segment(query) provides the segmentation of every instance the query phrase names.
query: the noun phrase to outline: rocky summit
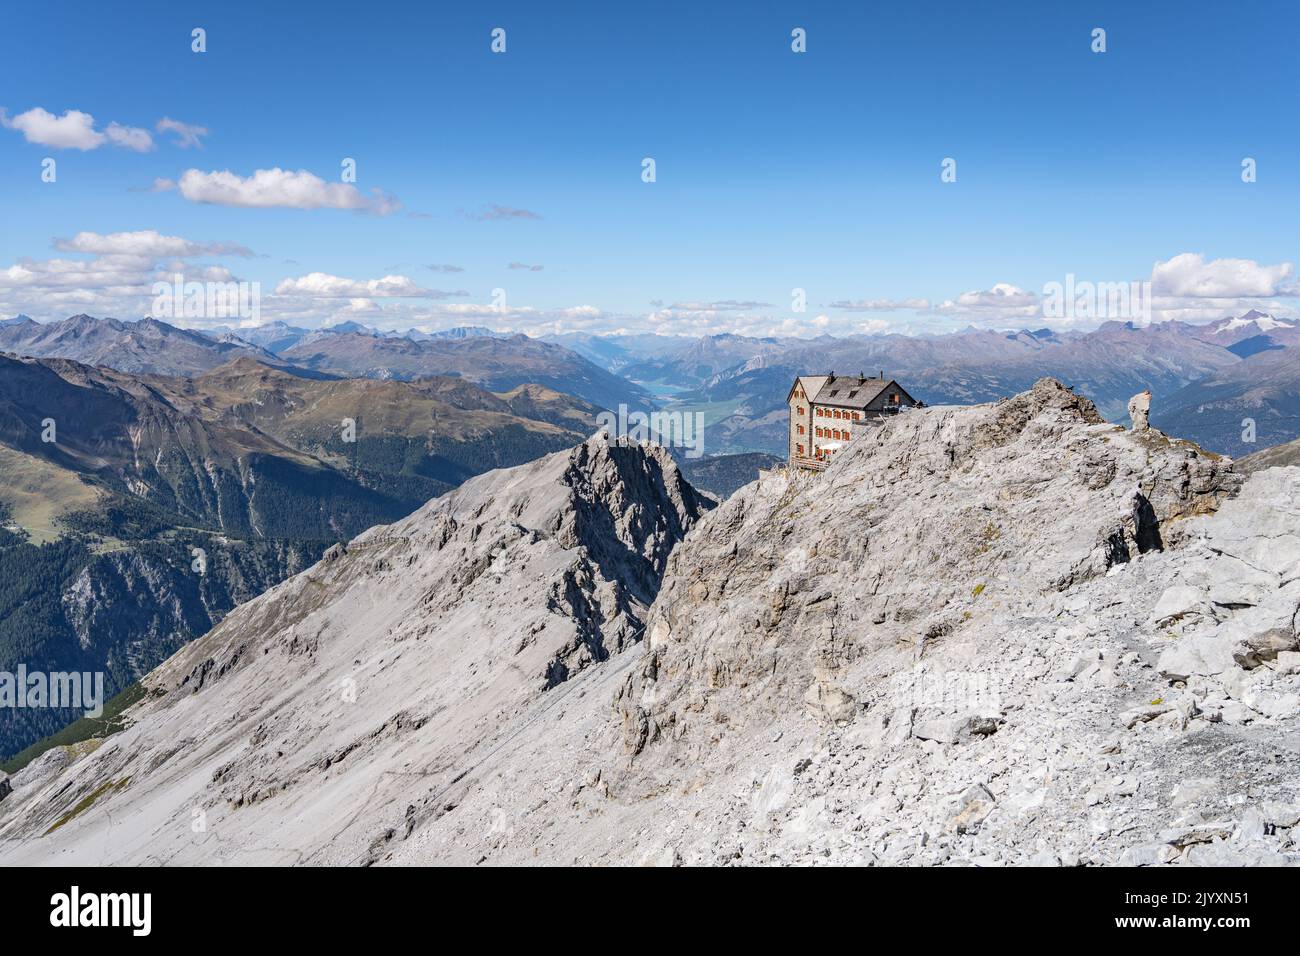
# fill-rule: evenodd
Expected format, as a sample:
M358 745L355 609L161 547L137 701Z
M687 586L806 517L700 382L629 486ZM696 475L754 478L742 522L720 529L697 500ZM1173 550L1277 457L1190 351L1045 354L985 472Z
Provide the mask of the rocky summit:
M5 862L864 864L958 865L1273 864L1300 862L1300 647L1300 467L1266 468L1243 478L1228 461L1149 427L1131 431L1104 421L1089 400L1046 378L1022 394L987 405L909 410L850 443L824 472L771 471L715 508L687 484L666 452L597 438L534 463L478 476L397 524L371 530L240 609L152 673L123 730L96 745L53 750L16 775L0 805L0 858Z

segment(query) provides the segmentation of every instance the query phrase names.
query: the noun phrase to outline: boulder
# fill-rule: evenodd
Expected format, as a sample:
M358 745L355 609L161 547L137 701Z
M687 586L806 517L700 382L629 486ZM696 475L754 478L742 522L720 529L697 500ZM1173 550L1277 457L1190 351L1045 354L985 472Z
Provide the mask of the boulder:
M1173 645L1162 652L1157 662L1157 669L1163 677L1171 681L1185 681L1194 676L1207 676L1221 673L1237 667L1232 644L1221 635L1217 633L1183 637L1176 640Z
M949 716L917 721L913 725L911 735L919 739L930 740L947 744L955 744L968 741L975 737L985 737L997 732L999 717L968 713L955 716Z
M1163 626L1191 614L1208 614L1207 594L1197 589L1183 584L1165 589L1152 613L1152 622L1157 626Z
M996 802L989 790L982 785L977 784L970 787L959 796L957 802L957 812L951 822L954 829L959 833L964 833L976 828L986 819L996 806Z

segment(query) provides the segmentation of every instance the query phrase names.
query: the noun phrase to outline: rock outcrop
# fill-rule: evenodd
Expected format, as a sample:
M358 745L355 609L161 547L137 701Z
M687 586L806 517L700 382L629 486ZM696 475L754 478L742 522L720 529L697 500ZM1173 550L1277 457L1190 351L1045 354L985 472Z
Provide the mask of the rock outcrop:
M738 721L753 722L787 706L842 712L844 687L871 683L925 659L935 646L969 641L977 618L1002 618L1104 573L1181 535L1181 519L1215 509L1241 482L1220 459L1151 432L1132 434L1104 422L1088 401L1045 379L1028 393L991 405L908 414L849 446L825 474L757 484L727 501L710 520L711 533L694 540L673 555L663 590L648 623L648 657L629 680L620 707L632 750L666 737L687 754L713 747ZM722 722L713 717L721 709L733 716Z
M1136 432L1146 431L1150 428L1149 418L1152 395L1149 389L1135 395L1129 400L1128 407L1132 430Z

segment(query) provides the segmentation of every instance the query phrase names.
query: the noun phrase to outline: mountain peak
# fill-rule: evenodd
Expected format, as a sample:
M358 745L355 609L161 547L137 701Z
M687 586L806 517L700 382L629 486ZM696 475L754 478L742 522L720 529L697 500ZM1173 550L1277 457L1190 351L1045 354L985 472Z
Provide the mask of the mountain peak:
M446 811L446 802L433 796L463 779L456 753L490 754L510 744L515 720L540 720L584 697L567 686L634 646L672 550L711 505L685 482L667 451L597 437L522 466L482 474L393 525L377 527L328 551L318 564L234 610L214 629L176 654L145 680L160 696L148 696L129 731L130 746L107 745L118 758L130 764L133 786L115 799L166 792L185 802L205 791L207 812L233 840L223 851L241 859L256 851L242 840L265 827L275 829L277 845L299 847L299 860L372 863L388 850L381 836L390 813L406 814L406 832ZM239 744L212 764L227 742L214 739L177 749L175 719L195 708L216 718ZM34 823L64 801L8 801L6 825L51 827ZM319 814L286 811L313 803L341 782L338 831ZM97 786L90 777L105 768L78 767L66 793L74 804ZM190 840L162 852L195 860L211 852L212 845ZM98 812L56 829L62 839L106 819ZM325 689L343 679L357 690L363 707ZM396 753L416 774L387 772ZM374 772L375 787L356 787L354 774Z
M1249 326L1254 326L1259 332L1267 332L1282 329L1291 329L1297 327L1294 321L1280 319L1256 309L1252 309L1237 318L1228 318L1214 324L1214 333L1219 334L1227 332L1235 332Z

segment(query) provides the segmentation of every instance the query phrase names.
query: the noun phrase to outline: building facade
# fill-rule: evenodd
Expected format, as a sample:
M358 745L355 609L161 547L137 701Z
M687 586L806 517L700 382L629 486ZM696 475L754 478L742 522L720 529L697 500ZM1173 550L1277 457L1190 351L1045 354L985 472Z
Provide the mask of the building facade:
M884 419L908 408L922 406L894 380L861 376L839 376L832 373L821 376L798 376L788 393L789 419L789 444L788 459L790 464L815 470L823 469L839 450L862 428L881 424Z

